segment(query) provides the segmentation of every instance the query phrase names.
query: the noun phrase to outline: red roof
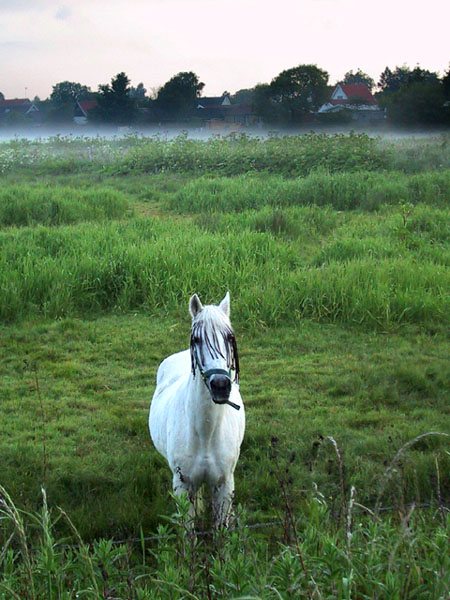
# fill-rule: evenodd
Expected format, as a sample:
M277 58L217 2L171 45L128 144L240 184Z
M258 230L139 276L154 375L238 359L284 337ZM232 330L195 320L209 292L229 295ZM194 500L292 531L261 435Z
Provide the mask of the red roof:
M84 101L79 101L78 103L84 113L87 114L88 111L92 109L97 105L97 101L95 100L88 100Z
M24 98L22 99L8 99L0 100L0 107L8 108L11 107L20 106L28 104L32 104L28 98Z
M365 103L369 105L377 105L376 101L369 90L366 85L362 84L338 84L346 95L348 99L340 100L331 99L330 103L334 105L350 103L352 99L361 99L366 101Z

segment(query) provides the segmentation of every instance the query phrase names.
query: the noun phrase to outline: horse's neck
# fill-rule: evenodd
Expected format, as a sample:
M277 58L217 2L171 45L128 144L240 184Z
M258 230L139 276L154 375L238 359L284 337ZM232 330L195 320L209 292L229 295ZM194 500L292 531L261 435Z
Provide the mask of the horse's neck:
M195 377L191 374L188 390L188 399L187 397L189 419L193 430L198 437L201 443L208 445L221 422L224 415L223 406L215 404L211 398L210 393L197 370Z

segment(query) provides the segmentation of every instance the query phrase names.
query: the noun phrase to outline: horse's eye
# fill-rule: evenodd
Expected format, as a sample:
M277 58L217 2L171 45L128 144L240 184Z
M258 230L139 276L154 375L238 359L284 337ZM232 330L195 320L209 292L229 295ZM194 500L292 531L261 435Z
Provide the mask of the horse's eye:
M196 344L200 344L201 342L201 338L198 336L194 335L192 338L193 343Z
M234 334L230 333L229 333L227 337L228 341L231 342L234 340Z

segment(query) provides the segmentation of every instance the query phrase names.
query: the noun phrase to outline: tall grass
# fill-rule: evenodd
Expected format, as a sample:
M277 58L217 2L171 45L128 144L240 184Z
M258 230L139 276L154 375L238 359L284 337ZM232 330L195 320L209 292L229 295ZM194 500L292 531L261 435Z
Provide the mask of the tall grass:
M366 252L339 250L335 260L331 254L309 261L295 244L288 244L274 235L246 229L212 233L198 229L194 224L143 219L123 223L87 224L69 227L14 230L0 234L0 317L7 322L34 313L51 317L95 313L107 310L126 311L140 307L153 312L161 309L173 311L193 292L205 290L211 296L219 296L224 288L235 290L243 320L250 324L292 322L305 316L320 320L378 323L385 326L405 320L416 323L448 323L450 275L447 269L431 256L419 262L407 248L401 257L382 254L376 261Z
M128 201L124 195L114 190L97 188L90 190L81 191L73 188L61 187L49 187L34 185L13 185L0 188L0 226L32 226L40 224L54 226L92 220L115 219L123 216L129 208Z
M232 179L220 177L195 179L167 200L168 208L183 213L228 212L260 208L267 205L277 207L312 205L323 206L329 205L338 210L344 210L360 208L371 211L379 209L383 204L422 203L446 209L450 195L450 170L409 176L398 173L374 173L366 172L333 174L321 171L312 173L305 178L287 179L280 176L273 176L266 178L254 177L246 174Z
M448 515L437 507L424 514L413 505L400 509L399 515L390 515L383 518L358 504L357 491L353 488L343 502L343 520L337 518L325 497L317 490L304 498L301 516L292 512L289 497L289 483L280 480L281 490L285 491L285 514L280 523L271 527L271 543L247 527L246 513L240 507L234 527L227 531L201 533L193 531L187 521L188 501L183 497L176 502L176 511L165 525L160 525L155 536L117 543L102 538L91 545L85 544L66 513L61 510L52 513L48 506L44 489L42 511L28 515L18 510L6 490L0 488L0 512L5 543L0 559L3 576L0 586L0 598L56 599L82 597L98 600L106 598L125 598L140 600L193 598L246 598L251 599L352 597L414 600L447 598L450 588L450 560L447 552L450 534ZM60 540L55 525L59 518L69 522L72 537Z
M329 234L343 223L344 218L330 207L305 206L282 208L267 205L258 210L249 209L238 213L233 212L227 213L218 212L210 213L200 213L195 216L195 223L202 228L215 233L234 232L239 232L246 229L262 233L269 233L281 238L293 241L299 238L310 241Z
M100 225L81 225L75 228L61 227L56 230L42 227L31 230L5 232L0 235L2 296L2 319L8 319L36 311L52 317L79 312L96 312L112 308L122 310L143 306L153 311L173 307L195 289L208 289L219 294L227 283L234 289L243 287L272 269L271 260L284 265L283 270L297 263L295 252L271 238L258 236L248 232L236 239L226 235L218 239L212 234L200 233L195 226L142 219L129 222Z

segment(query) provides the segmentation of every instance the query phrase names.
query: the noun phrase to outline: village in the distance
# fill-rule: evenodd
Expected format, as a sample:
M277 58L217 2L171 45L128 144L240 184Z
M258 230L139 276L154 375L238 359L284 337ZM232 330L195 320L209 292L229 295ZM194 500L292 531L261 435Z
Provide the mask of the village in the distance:
M142 82L133 87L128 77L123 71L112 78L110 84L100 84L97 92L78 82L63 81L55 84L49 97L43 100L38 97L8 98L0 92L0 135L13 135L31 131L38 135L43 131L72 130L82 132L92 128L112 127L124 131L132 128L137 130L183 128L214 133L247 132L268 127L283 129L336 127L349 126L357 128L385 129L390 127L411 128L444 128L450 126L450 69L442 75L420 67L398 66L391 70L388 66L380 75L378 82L359 69L348 71L342 80L330 86L328 73L315 65L301 65L283 71L269 82L231 93L225 91L219 96L202 96L204 84L194 72L179 72L158 89L148 93Z

